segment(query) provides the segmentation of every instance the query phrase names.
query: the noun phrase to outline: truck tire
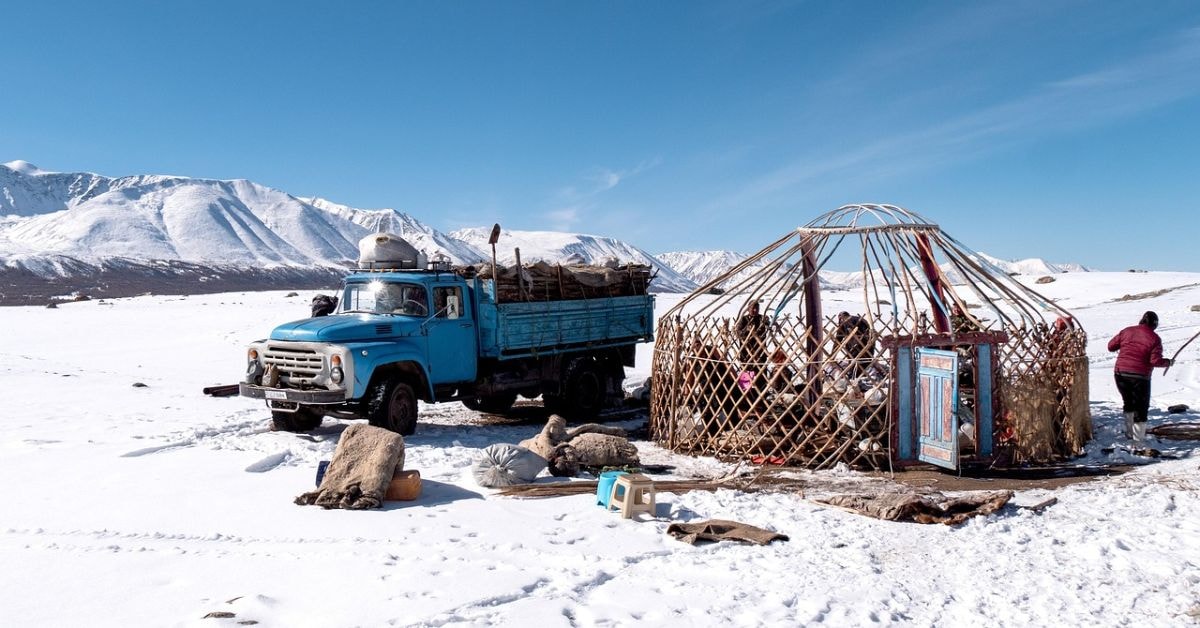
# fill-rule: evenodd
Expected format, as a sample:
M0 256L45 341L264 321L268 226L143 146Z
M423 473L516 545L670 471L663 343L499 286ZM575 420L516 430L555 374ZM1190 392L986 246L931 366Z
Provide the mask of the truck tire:
M569 420L582 421L593 419L597 416L604 405L606 395L605 388L605 378L596 361L589 357L575 359L570 362L564 372L563 385L563 395L547 398L548 407L553 411L559 413Z
M406 436L415 433L417 418L417 400L414 390L409 384L397 379L386 379L375 385L369 398L367 410L368 423Z
M273 431L300 432L308 432L320 427L323 421L323 416L321 412L308 407L301 406L296 412L272 411L272 427Z
M516 400L517 393L513 392L507 392L493 395L483 396L473 396L462 399L462 403L467 407L472 410L496 414L503 414L509 411L512 407Z

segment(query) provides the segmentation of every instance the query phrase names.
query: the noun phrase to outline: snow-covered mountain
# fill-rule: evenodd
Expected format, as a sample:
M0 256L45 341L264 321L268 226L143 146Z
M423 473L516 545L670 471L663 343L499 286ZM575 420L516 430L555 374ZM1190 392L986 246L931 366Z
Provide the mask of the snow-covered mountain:
M718 250L714 251L684 251L663 253L656 256L663 264L673 269L699 285L703 285L716 278L748 257L744 254L730 251Z
M415 247L429 254L439 252L449 256L454 264L470 264L479 262L489 257L484 252L468 243L450 236L423 223L406 213L391 209L364 210L351 207L320 198L308 198L303 200L318 208L345 219L366 229L366 233L384 232L399 235Z
M1031 258L1020 260L1005 260L993 257L984 253L978 253L979 258L1009 274L1020 275L1043 275L1073 272L1090 272L1091 269L1075 263L1052 263L1039 258Z
M405 213L391 209L358 209L319 198L303 198L246 180L218 180L158 175L119 177L46 171L22 160L0 166L0 302L35 302L45 296L76 291L115 295L168 290L172 284L192 292L201 281L205 291L275 287L285 280L295 288L325 286L357 258L360 238L381 230L398 234L428 254L443 253L458 265L490 260L486 229L464 230L456 236L443 233ZM613 238L558 232L506 232L499 248L503 259L511 263L513 246L521 246L525 260L600 262L607 258L650 264L658 270L655 291L691 291L696 285L639 248Z
M428 253L442 252L461 264L479 260L482 254L397 210L360 210L319 200L310 201L246 180L217 180L155 175L112 178L86 173L54 173L40 170L25 161L0 165L0 213L9 215L0 222L0 255L9 261L46 255L68 256L87 262L116 258L256 266L342 266L358 258L358 240L382 226L403 232Z
M663 253L656 256L662 263L673 268L699 285L703 285L723 274L749 256L741 252L719 251L691 251ZM1073 263L1051 263L1039 258L1032 258L1014 261L1003 260L980 252L976 258L986 267L991 265L1004 274L1038 276L1070 272L1089 272L1089 268ZM820 272L821 283L826 286L855 287L862 285L862 272L825 269ZM722 285L736 284L739 279L762 268L764 264L755 264ZM962 280L952 264L946 263L941 266L953 284ZM913 272L920 272L918 267L914 267Z
M472 228L445 234L395 209L358 209L319 198L303 198L246 180L219 180L159 175L108 177L90 173L53 173L21 160L0 165L0 285L19 292L18 286L37 284L36 295L124 285L126 294L140 284L163 291L163 283L209 281L208 289L253 289L255 282L287 278L296 288L323 285L357 258L359 239L376 231L397 233L428 254L442 253L459 265L490 259L489 228ZM656 256L616 238L562 232L505 230L496 250L502 262L513 263L513 249L520 246L523 261L602 263L607 259L648 264L658 271L653 290L665 292L688 292L714 279L747 258L745 254L728 251L672 252ZM1010 274L1039 275L1089 270L1077 264L1052 264L1037 258L1010 262L980 253L979 260ZM822 282L828 285L861 285L861 273L822 271ZM12 300L0 292L0 301Z
M645 251L633 245L613 238L575 233L543 231L502 230L502 235L495 248L499 262L512 264L515 260L514 249L520 248L522 262L541 260L566 263L602 263L609 258L615 258L619 263L634 262L651 265L658 273L651 286L652 290L662 292L689 292L697 287L696 283ZM449 235L490 253L489 238L491 229L478 227L454 231Z

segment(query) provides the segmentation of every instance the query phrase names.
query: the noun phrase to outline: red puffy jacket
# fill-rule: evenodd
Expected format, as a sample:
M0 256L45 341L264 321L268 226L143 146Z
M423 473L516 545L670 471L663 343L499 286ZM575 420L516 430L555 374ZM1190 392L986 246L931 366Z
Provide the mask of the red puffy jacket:
M1119 351L1115 366L1115 372L1135 373L1149 377L1154 367L1165 367L1171 364L1171 360L1163 358L1161 338L1148 325L1138 324L1124 329L1108 342L1108 351Z

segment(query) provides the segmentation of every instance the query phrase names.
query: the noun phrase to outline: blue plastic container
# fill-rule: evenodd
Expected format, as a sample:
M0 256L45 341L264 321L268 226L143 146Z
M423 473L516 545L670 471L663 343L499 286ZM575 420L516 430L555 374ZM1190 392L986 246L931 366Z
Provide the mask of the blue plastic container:
M617 477L628 473L625 471L606 471L601 474L598 480L597 487L597 504L607 508L609 504Z
M323 460L318 462L316 474L316 486L319 487L327 470L327 468L331 461Z

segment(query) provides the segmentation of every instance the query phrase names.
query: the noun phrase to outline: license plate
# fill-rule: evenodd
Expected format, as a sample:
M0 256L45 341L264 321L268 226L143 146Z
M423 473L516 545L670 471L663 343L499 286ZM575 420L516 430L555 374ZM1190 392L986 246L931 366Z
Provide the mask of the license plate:
M282 400L287 400L287 393L283 391L269 390L265 392L265 399Z

